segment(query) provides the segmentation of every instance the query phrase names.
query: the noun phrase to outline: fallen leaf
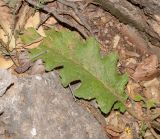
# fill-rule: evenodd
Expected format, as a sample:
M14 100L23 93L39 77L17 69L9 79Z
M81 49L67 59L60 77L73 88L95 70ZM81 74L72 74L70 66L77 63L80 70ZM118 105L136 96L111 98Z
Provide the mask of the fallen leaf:
M122 133L126 125L127 121L126 119L124 123L123 118L121 114L121 113L114 111L115 112L111 112L109 116L105 118L106 123L107 125L107 129L111 130L117 133Z
M18 16L15 28L16 31L19 32L23 31L25 25L28 19L35 13L34 9L33 9L28 5L22 5L19 12L18 11Z
M160 88L160 81L156 78L152 79L154 80L147 81L143 83L143 85L145 88L144 94L146 98L151 99L153 99L159 102L160 102L160 90L159 92Z
M41 34L38 34L36 30L32 28L28 28L29 32L25 31L24 32L25 35L20 36L21 39L20 42L22 41L24 45L22 46L26 48L26 46L29 50L30 49L38 47L43 39L44 38L39 35Z
M156 55L152 55L148 57L142 61L142 62L138 64L137 68L136 68L134 73L133 75L133 79L137 81L143 81L152 79L157 76L158 76L159 72L158 65L158 59Z
M155 138L152 134L152 132L151 134L149 130L148 129L144 136L144 139L155 139Z
M39 12L36 12L34 15L29 18L25 26L25 30L26 29L31 27L36 28L37 26L41 21L40 22L40 17ZM45 36L44 30L43 30L42 26L40 26L37 31L41 36Z
M134 100L135 97L139 94L140 86L139 84L135 83L134 83L130 81L127 85L127 90L129 91L127 91L130 98L132 98Z
M12 13L11 12L11 11L3 1L0 1L0 25L2 28L0 31L1 32L0 35L0 39L2 39L7 45L9 41L9 48L11 51L14 47L15 49L15 37L13 35L12 31L14 23L14 18Z
M11 67L13 65L13 61L10 59L5 59L1 54L0 57L0 69L7 69Z
M136 59L132 58L127 58L129 59L125 59L125 63L126 61L125 66L127 68L125 68L127 72L130 76L135 72L135 70L137 63Z
M44 22L45 26L52 26L56 24L57 22L57 21L54 17L50 16L45 22L45 24ZM43 21L48 15L44 13L40 13L42 14L40 16Z
M132 104L132 108L133 108L135 113L136 113L137 116L142 117L143 113L142 104L140 102L136 102L136 104L135 102L133 106Z
M143 114L141 100L145 100L144 99L140 94L141 92L141 88L139 84L135 83L134 83L130 81L127 86L127 90L129 91L127 91L129 96L132 100L137 101L133 104L135 105L131 105L130 103L130 106L134 109L137 114L137 115L141 116Z
M108 128L107 126L106 131L107 133L114 137L116 137L120 136L120 133L115 131L114 129L110 129L110 127ZM113 126L112 128L114 128Z
M78 80L82 81L79 88L75 90L74 95L77 97L86 99L90 100L95 98L97 102L99 107L104 113L108 113L111 111L112 107L116 105L119 110L124 110L124 104L118 102L116 97L119 94L125 100L127 99L127 95L124 91L125 86L128 80L128 76L126 74L120 75L117 71L117 63L118 57L116 53L111 53L106 56L102 59L100 55L100 50L98 44L94 38L90 38L85 41L82 40L77 33L65 30L58 32L53 29L46 31L47 36L40 45L40 47L30 50L33 60L41 58L45 63L45 67L47 71L53 70L55 68L61 66L66 67L62 69L64 70L60 70L60 74L62 83L65 87L71 82ZM115 92L112 94L112 87ZM116 92L116 96L114 96L115 93ZM73 72L68 72L71 71Z

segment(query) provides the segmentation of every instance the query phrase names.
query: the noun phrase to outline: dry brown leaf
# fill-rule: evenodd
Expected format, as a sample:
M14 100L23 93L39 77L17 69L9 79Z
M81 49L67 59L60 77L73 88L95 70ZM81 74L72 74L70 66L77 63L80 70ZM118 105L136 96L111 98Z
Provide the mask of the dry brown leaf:
M107 117L105 118L106 122L106 123L108 126L108 130L111 130L117 133L119 133L123 132L124 129L126 125L127 119L126 121L126 118L124 122L122 116L119 112L111 112L111 114Z
M113 130L109 128L106 128L106 132L111 135L111 136L116 137L120 136L120 133ZM114 128L114 127L113 126L113 128Z
M34 9L32 8L28 5L22 5L22 8L21 6L20 10L18 14L18 18L16 24L15 30L18 31L22 31L23 30L26 23L29 18L29 17L33 15L33 13L35 13Z
M37 26L40 22L40 16L39 12L36 12L34 15L29 18L25 26L25 30L26 29L30 27L36 28ZM41 36L45 36L44 30L43 29L41 25L37 31Z
M57 20L52 16L51 16L45 21L45 20L48 15L49 14L43 13L42 14L41 12L40 17L43 22L44 19L45 23L43 24L46 26L52 26L56 24L57 22Z
M139 81L143 81L152 79L157 76L158 76L159 72L158 67L158 59L156 55L151 55L145 59L140 63L138 65L136 69L134 74L133 75L133 79L137 81L137 80Z
M51 17L44 23L49 26L53 25L57 23L57 20L53 17Z
M0 56L0 68L2 69L6 69L10 68L13 64L13 61L10 59L5 59L1 54Z
M7 44L8 40L7 36L6 35L6 34L3 29L0 29L0 39L4 41L3 42Z
M127 85L127 89L128 91L127 90L129 97L133 100L135 100L136 96L139 95L141 88L139 84L135 83L134 83L130 81ZM142 106L141 102L135 102L134 105L130 104L130 108L131 107L136 111L134 112L138 114L137 115L141 117L143 115Z
M155 138L152 134L152 132L151 134L149 130L148 129L144 136L144 139L155 139Z
M127 58L129 59L125 59L125 67L127 68L125 68L127 72L130 76L135 72L135 67L136 69L137 62L135 58Z
M138 117L142 117L143 113L144 115L142 106L141 102L137 102L133 104L130 104L129 107L131 107L134 111Z
M20 44L19 47L22 47L23 45L23 48L31 49L39 47L39 46L41 43L43 39L43 37L41 37L37 39L29 44L24 45ZM20 42L21 42L20 38L19 41Z
M33 11L31 11L29 7L25 6L23 11L24 15L21 15L22 17L20 18L18 23L16 23L21 25L21 26L25 23L22 23L26 20L23 20L22 16L23 17L27 18L26 19L27 21L24 27L26 29L31 27L36 28L40 21L40 17L39 12L36 12L32 17L31 13L32 15ZM30 44L25 45L21 45L23 44L20 39L17 39L18 44L17 45L18 48L24 47L28 49L32 49L38 47L41 42L43 38L44 37L41 37L39 38ZM45 36L45 33L41 25L37 31L41 36ZM25 14L27 11L30 12L30 17L28 18L24 16L26 15Z
M0 25L2 28L0 31L1 32L0 35L0 39L2 39L7 45L9 41L10 42L9 45L9 49L13 50L11 49L15 48L15 37L13 35L12 31L14 23L14 18L12 13L11 12L11 11L3 1L0 1Z
M127 90L129 91L127 91L130 98L132 98L134 100L136 95L138 95L138 90L140 87L140 85L136 83L134 83L130 81L129 82L127 85Z
M160 81L156 78L152 79L154 80L144 82L143 86L147 89L145 90L144 95L147 97L145 98L152 99L153 99L157 101L158 102L160 102Z

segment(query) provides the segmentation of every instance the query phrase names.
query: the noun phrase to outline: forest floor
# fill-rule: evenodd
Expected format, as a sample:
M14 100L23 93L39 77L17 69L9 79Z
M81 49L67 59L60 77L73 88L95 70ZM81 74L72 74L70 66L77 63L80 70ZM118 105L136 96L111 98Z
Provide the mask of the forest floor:
M7 69L17 76L26 76L29 74L41 74L45 72L43 63L37 65L37 62L32 62L32 64L27 65L28 61L28 53L30 49L37 48L45 35L44 31L54 27L58 31L65 29L78 32L84 40L85 39L91 36L96 38L96 39L100 45L100 53L103 58L111 52L118 52L119 60L117 65L118 73L121 74L127 73L129 78L125 91L129 97L126 102L126 106L132 109L137 117L144 117L145 121L141 121L128 112L121 113L117 110L113 110L108 114L101 113L101 115L105 120L105 131L112 139L129 139L142 138L149 139L160 138L160 80L159 76L160 71L159 66L160 52L160 48L153 45L142 37L141 33L133 27L120 21L110 13L98 6L93 4L86 4L86 2L82 1L59 2L50 2L40 1L36 2L31 0L21 1L15 4L10 2L6 3L2 0L0 2L0 27L1 25L0 34L0 44L1 42L0 51L1 52L0 59L0 68L4 68ZM22 43L18 35L23 33L26 29L31 27L37 29L37 31L42 37L34 42L26 45ZM93 100L89 103L98 110L97 105ZM151 121L147 120L156 115L156 117ZM100 119L93 114L97 120ZM47 6L44 9L43 5ZM75 9L76 6L80 9ZM50 13L46 12L50 10ZM147 121L149 123L143 123ZM93 113L92 109L90 112Z

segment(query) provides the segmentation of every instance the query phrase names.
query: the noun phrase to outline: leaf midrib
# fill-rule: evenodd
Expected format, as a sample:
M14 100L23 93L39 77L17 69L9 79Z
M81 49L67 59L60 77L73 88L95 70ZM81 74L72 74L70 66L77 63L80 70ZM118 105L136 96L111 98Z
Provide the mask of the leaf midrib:
M70 63L72 63L79 66L81 68L92 77L96 80L99 81L106 90L108 89L111 93L111 94L117 98L117 100L121 102L121 103L125 103L122 101L124 99L120 96L116 94L118 94L118 91L117 91L106 82L106 84L104 84L102 80L97 77L93 74L88 71L85 67L81 65L81 62L80 64L69 58L65 58L67 57L61 53L60 54L58 50L57 52L54 48L53 51L55 50L55 52L56 52L63 57L68 60L72 62ZM54 47L53 45L52 49Z

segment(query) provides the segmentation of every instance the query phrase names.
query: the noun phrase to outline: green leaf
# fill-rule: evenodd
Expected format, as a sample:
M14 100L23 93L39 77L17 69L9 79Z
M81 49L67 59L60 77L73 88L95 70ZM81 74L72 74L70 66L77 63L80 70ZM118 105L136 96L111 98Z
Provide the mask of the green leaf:
M60 32L57 32L53 29L46 32L47 37L45 37L43 41L38 48L31 50L32 57L47 50L48 54L40 55L39 59L40 57L45 63L46 70L50 71L57 67L64 67L60 71L61 81L65 88L68 84L76 80L82 81L79 88L75 90L74 94L77 97L90 100L95 98L102 112L106 113L110 112L114 104L118 101L125 101L126 97L124 90L126 84L128 80L128 76L126 74L122 75L118 74L116 66L117 66L118 57L116 53L111 53L103 58L100 55L100 50L99 45L94 38L90 38L85 41L79 37L77 33L69 31L64 30ZM123 107L120 109L124 109L124 105Z
M150 99L145 102L146 103L145 106L147 109L155 108L156 106L156 101L154 99Z
M136 95L134 98L134 100L138 102L141 101L145 101L143 97L140 95Z
M147 124L143 123L142 124L140 128L140 136L144 137L145 134L147 129L148 129L148 128Z
M120 102L119 102L115 103L115 104L113 108L116 110L118 110L123 113L126 111L126 108L124 104Z
M28 44L33 42L35 40L39 38L40 36L34 28L27 28L29 29L25 30L23 35L20 35L21 40L24 44Z

